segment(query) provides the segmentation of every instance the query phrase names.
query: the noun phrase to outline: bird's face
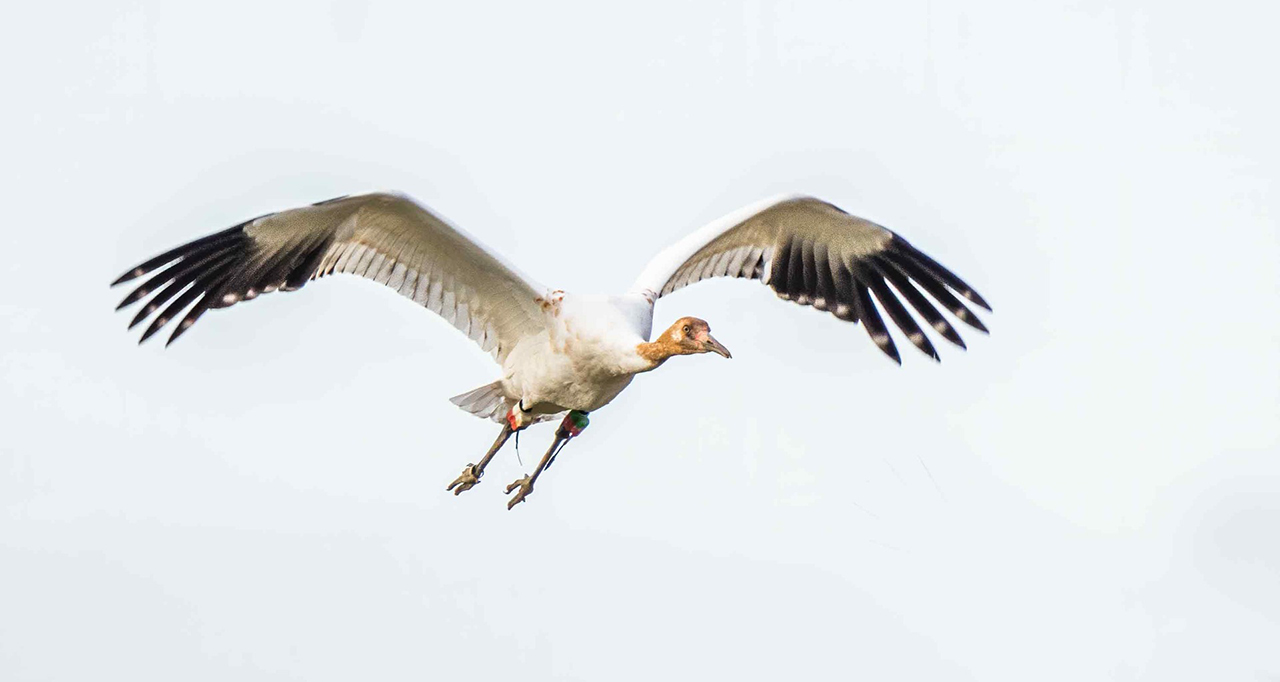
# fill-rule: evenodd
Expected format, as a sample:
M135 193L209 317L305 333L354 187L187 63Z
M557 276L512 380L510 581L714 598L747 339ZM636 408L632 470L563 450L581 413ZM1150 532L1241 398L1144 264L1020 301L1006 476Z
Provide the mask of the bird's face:
M732 357L729 351L709 334L709 325L703 320L693 317L685 317L676 321L664 334L669 342L678 346L680 354L692 354L714 352L726 358Z

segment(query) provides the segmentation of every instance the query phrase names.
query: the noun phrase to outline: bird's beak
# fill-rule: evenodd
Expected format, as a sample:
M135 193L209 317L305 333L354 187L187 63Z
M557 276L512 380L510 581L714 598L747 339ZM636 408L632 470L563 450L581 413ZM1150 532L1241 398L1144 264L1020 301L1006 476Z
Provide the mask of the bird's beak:
M712 337L709 334L703 344L704 351L716 353L726 358L732 358L731 354L728 349Z

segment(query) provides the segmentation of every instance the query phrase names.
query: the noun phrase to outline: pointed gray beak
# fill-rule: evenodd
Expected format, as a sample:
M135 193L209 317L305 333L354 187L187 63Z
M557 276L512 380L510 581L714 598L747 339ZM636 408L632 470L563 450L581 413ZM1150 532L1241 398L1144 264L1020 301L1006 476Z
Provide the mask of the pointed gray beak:
M706 341L703 342L703 347L706 352L714 352L728 359L732 358L731 354L729 350L708 334Z

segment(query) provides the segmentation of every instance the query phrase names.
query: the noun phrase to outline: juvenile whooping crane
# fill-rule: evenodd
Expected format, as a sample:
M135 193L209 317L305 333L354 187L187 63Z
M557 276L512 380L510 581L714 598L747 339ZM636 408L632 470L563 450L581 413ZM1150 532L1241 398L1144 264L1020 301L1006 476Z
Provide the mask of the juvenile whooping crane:
M657 368L673 356L709 353L732 357L701 318L681 317L650 342L655 301L698 280L723 276L754 279L769 285L780 298L828 312L843 320L862 324L874 343L895 362L902 362L876 304L919 350L938 361L936 349L903 304L903 299L942 337L963 349L965 343L933 303L983 333L987 328L956 294L989 311L991 307L965 282L893 232L811 196L776 197L725 215L657 254L626 294L614 296L575 295L540 285L428 209L397 193L373 193L339 198L262 216L170 250L127 271L112 286L158 271L124 298L119 309L155 294L130 323L130 329L160 311L141 336L143 342L188 308L168 339L171 344L211 308L221 308L277 290L291 291L331 273L351 273L382 283L446 319L491 354L502 367L502 378L452 399L462 410L502 423L501 433L478 464L468 464L447 489L459 494L478 484L487 465L513 433L565 413L552 444L533 472L507 486L509 509L528 498L539 475L588 423L588 414L608 404L639 374Z

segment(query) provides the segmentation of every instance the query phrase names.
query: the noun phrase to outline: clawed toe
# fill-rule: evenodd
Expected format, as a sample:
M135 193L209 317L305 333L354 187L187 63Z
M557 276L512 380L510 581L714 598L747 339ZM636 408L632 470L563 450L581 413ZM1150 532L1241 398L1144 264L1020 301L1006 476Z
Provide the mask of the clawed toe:
M520 489L508 503L508 509L511 510L515 505L524 501L532 493L533 487L532 479L527 475L510 484L506 487L505 492L509 494L518 488Z
M475 464L468 464L464 469L461 475L450 484L446 489L454 491L455 496L460 494L465 491L470 489L477 484L482 473L477 469Z

